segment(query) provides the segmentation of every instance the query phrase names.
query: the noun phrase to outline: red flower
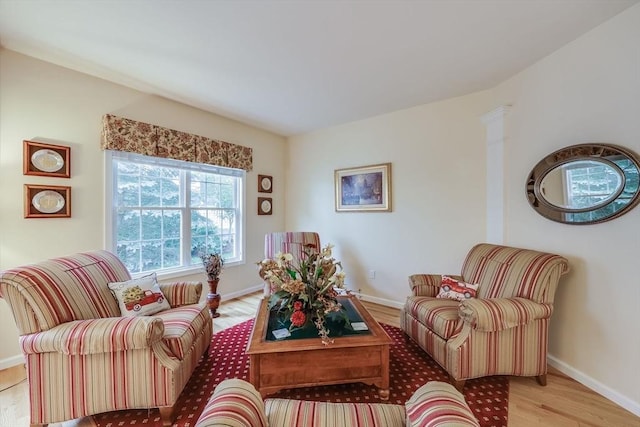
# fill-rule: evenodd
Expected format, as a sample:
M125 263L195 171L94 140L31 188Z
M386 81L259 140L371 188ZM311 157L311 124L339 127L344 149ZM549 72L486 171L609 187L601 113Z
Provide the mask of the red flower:
M293 307L295 311L299 311L302 310L303 304L301 301L295 301L293 305Z
M306 321L306 315L301 311L294 311L292 314L290 319L293 326L298 327L300 327L304 325Z

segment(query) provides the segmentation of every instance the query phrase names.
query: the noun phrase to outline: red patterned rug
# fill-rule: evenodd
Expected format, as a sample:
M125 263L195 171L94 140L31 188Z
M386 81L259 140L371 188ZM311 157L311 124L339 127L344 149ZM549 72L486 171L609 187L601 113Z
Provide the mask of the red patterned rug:
M213 336L209 357L202 359L178 400L177 418L174 427L193 427L196 421L217 384L227 378L240 378L248 381L249 373L249 360L245 354L245 350L254 320L250 320L222 331ZM447 373L398 328L383 324L384 328L394 342L390 351L390 398L386 403L404 404L417 388L429 381L437 380L447 381ZM508 377L499 376L468 380L465 385L464 394L467 402L483 427L507 427L508 405ZM340 402L381 402L378 396L376 387L359 383L353 384L314 387L286 390L268 397L282 397L309 400ZM93 416L97 427L138 426L159 427L161 423L158 409L118 411Z

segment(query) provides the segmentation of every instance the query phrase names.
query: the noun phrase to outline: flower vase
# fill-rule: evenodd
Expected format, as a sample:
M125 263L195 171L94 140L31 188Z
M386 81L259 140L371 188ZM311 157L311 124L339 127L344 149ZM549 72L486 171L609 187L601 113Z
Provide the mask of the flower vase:
M220 303L221 297L217 292L218 282L219 284L219 279L210 280L207 280L209 287L209 292L207 296L207 302L212 318L216 318L220 316L220 313L216 313Z

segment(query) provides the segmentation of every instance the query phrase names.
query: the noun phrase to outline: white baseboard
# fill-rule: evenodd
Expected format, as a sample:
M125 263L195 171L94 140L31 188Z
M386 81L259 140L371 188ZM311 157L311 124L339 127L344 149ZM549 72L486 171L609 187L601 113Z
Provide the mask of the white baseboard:
M390 307L398 309L403 309L404 303L399 302L381 298L372 296L365 294L360 294L356 292L351 292L355 295L362 300L374 303L381 305Z
M17 355L2 359L0 359L0 370L2 370L13 367L18 365L25 364L25 360L23 354L18 354L20 355Z
M241 297L259 291L263 291L264 289L264 285L262 282L261 284L238 291L229 293L226 293L222 295L223 301Z
M548 359L549 365L557 369L561 372L615 403L627 410L640 417L640 402L636 402L594 379L593 378L550 355L549 354Z

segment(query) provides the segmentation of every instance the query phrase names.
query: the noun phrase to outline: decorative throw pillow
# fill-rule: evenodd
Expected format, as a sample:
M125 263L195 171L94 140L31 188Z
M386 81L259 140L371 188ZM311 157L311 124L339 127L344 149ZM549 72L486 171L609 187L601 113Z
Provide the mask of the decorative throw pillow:
M171 307L161 291L156 279L156 272L142 277L123 282L117 282L109 283L108 286L119 303L120 310L123 317L128 317L150 315Z
M439 293L436 297L439 298L446 298L461 301L465 299L475 298L477 294L478 284L471 284L460 281L447 276L442 276L442 281Z

